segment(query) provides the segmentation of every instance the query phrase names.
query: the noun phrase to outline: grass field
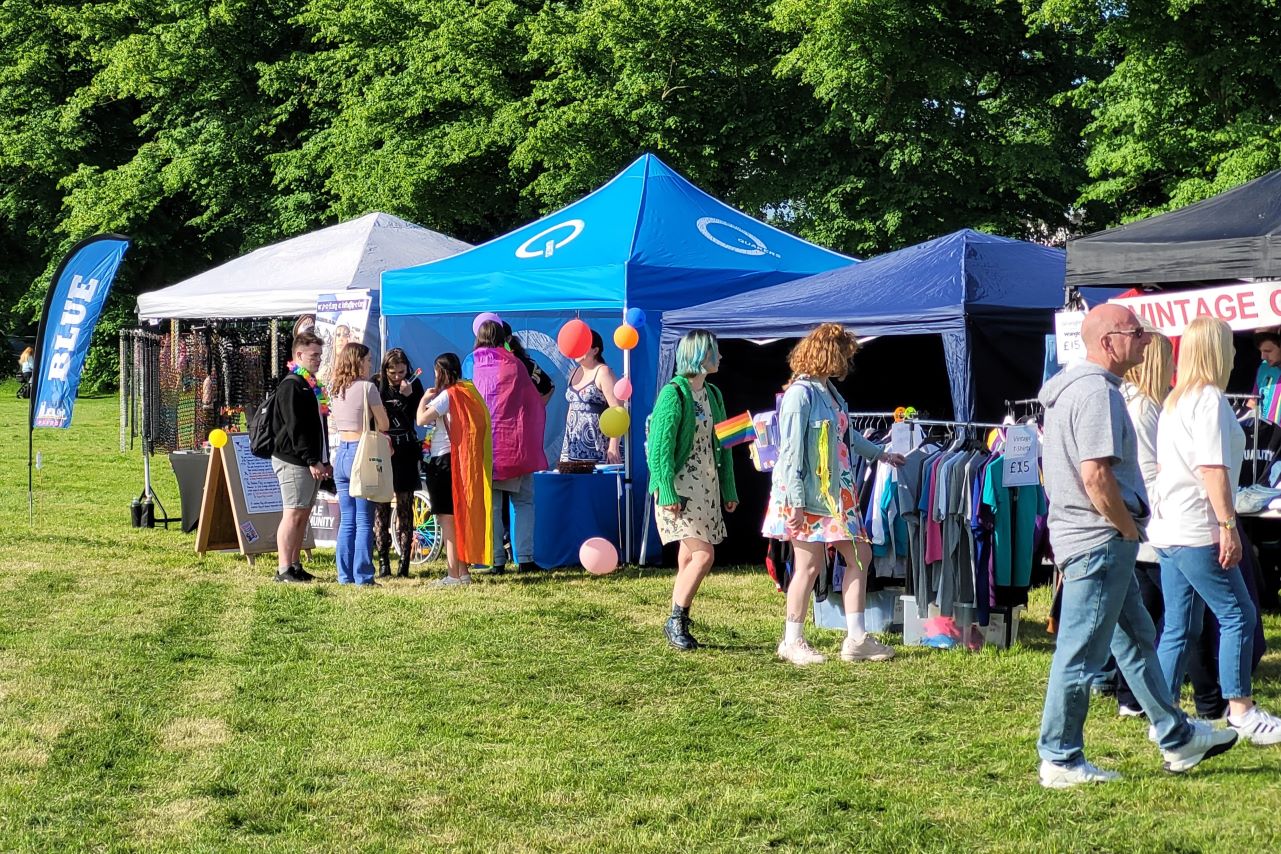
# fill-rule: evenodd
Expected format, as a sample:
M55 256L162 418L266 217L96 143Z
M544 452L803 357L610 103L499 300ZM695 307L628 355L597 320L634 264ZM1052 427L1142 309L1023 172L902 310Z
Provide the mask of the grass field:
M1141 722L1117 720L1114 705L1097 700L1086 734L1092 760L1127 775L1121 784L1050 793L1036 785L1035 740L1052 643L1043 631L1045 598L1037 595L1017 649L974 654L903 648L892 663L794 668L773 659L783 602L759 567L718 570L695 603L695 630L710 647L693 655L670 652L660 636L671 580L669 570L627 571L596 580L579 571L483 579L467 590L432 591L420 577L371 590L273 585L268 560L251 569L240 557L193 554L194 535L128 527L128 502L141 486L140 456L118 454L115 399L80 400L73 430L38 432L35 522L26 508L25 410L8 384L0 390L0 638L0 851L359 850L737 851L761 850L904 851L1205 851L1281 849L1281 750L1244 746L1182 777L1165 776ZM1270 652L1255 687L1262 702L1281 710L1280 655ZM166 461L157 457L158 490L176 515L177 496ZM835 650L838 634L810 629L816 647ZM1268 641L1281 650L1278 617L1268 616ZM333 556L321 552L313 571L332 575Z

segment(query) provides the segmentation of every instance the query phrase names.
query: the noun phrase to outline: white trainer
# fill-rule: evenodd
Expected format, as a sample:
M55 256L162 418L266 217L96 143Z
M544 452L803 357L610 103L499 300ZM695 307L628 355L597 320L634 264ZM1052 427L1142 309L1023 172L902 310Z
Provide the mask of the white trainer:
M458 577L445 576L433 582L430 586L434 588L445 588L463 586L471 584L471 576L468 574Z
M884 661L893 658L895 654L892 648L880 642L870 634L866 634L861 641L855 642L852 636L847 635L842 644L840 656L843 661L856 661L860 660L877 661Z
M1281 719L1263 710L1255 704L1246 715L1238 719L1228 716L1228 726L1243 738L1256 745L1267 746L1281 743Z
M1066 789L1082 784L1111 782L1120 780L1121 776L1118 772L1100 769L1082 757L1072 765L1064 766L1042 759L1039 772L1039 781L1043 787L1053 789Z
M820 664L826 662L826 657L816 651L808 644L803 637L791 643L781 642L777 649L778 657L795 665L802 666L813 664Z
M1200 721L1190 720L1189 724L1192 729L1192 736L1187 743L1176 748L1162 751L1165 770L1171 773L1181 773L1191 769L1205 759L1224 753L1235 745L1238 739L1238 732L1231 727L1219 729Z

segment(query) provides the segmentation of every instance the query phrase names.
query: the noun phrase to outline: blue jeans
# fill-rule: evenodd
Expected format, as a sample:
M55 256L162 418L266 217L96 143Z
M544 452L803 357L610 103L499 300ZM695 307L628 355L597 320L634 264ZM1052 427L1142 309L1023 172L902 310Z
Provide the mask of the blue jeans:
M1047 689L1038 749L1042 759L1067 765L1083 757L1083 729L1089 705L1091 680L1106 664L1110 649L1124 677L1157 732L1159 747L1170 750L1187 742L1192 734L1184 714L1172 701L1156 655L1154 623L1143 605L1134 572L1139 543L1123 541L1118 535L1096 549L1074 557L1063 564L1062 611Z
M517 563L532 563L534 559L534 491L532 473L493 483L493 521L494 539L493 564L497 566L504 565L506 558L503 543L504 532L511 533L512 556ZM502 497L503 492L510 493L515 519L515 532L507 531L507 520L502 512L503 504Z
M1219 622L1218 675L1223 697L1228 699L1252 697L1251 673L1253 661L1253 644L1257 615L1239 566L1225 571L1218 563L1218 545L1173 547L1158 549L1165 608L1165 625L1158 651L1161 666L1172 695L1179 696L1185 674L1190 640L1200 637L1205 612L1198 598L1203 599Z
M353 498L350 494L351 471L357 448L358 442L341 441L334 459L334 478L338 492L340 511L336 558L338 583L372 584L374 579L374 567L372 557L373 527L375 508L374 503L361 498Z

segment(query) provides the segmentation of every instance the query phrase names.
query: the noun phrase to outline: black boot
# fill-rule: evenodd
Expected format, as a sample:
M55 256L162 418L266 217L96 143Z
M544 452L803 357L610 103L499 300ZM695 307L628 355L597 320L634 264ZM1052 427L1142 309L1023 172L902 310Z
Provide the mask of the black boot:
M689 633L689 609L678 605L673 605L671 615L664 625L664 633L670 645L677 649L686 651L698 648L699 644L695 638Z
M389 577L391 573L388 551L383 551L379 553L378 564L377 577L384 578Z
M409 568L411 561L411 559L407 549L400 554L399 565L397 575L403 578L409 578Z

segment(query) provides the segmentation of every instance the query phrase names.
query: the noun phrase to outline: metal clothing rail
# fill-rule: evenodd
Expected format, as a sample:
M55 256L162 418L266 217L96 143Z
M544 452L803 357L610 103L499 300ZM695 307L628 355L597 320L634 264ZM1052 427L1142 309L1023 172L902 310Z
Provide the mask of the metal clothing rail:
M1260 468L1259 435L1259 426L1261 419L1257 407L1251 411L1253 423L1252 427L1253 437L1253 457L1251 461L1251 479L1253 483L1258 483L1261 475ZM1232 401L1243 401L1258 400L1259 394L1230 394L1224 393L1225 399Z
M901 422L923 426L966 427L977 427L998 429L1013 426L1009 424L985 422L903 418ZM888 412L847 412L849 419L864 418L871 418L894 419L896 413Z

